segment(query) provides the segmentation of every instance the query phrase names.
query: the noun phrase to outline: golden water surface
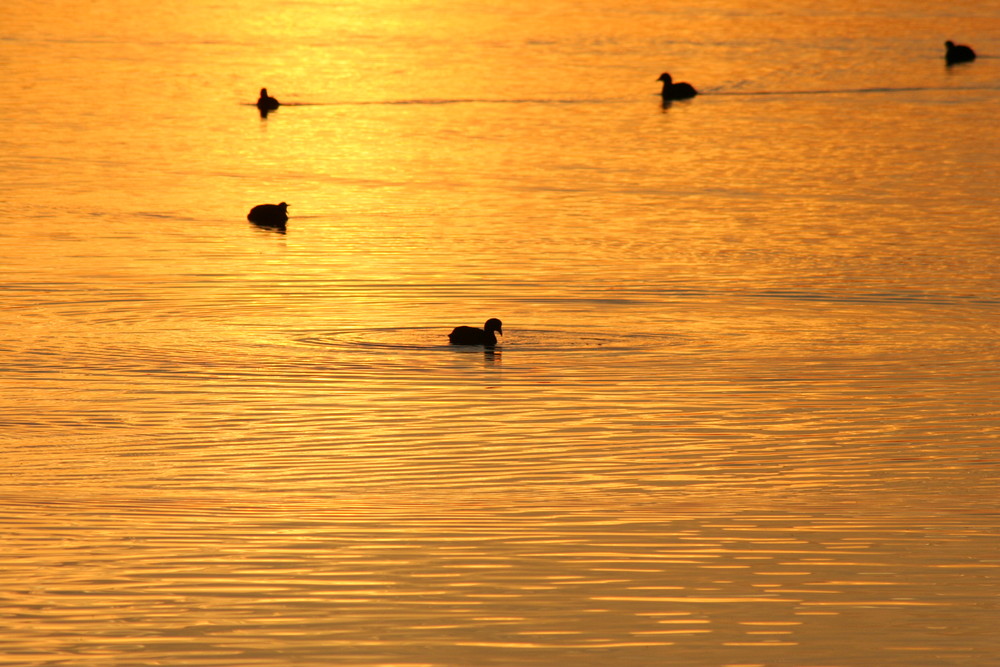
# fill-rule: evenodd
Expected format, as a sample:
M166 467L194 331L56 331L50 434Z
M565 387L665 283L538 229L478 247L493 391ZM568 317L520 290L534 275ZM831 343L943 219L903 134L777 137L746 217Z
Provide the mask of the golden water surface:
M998 468L1000 335L1000 140L1000 11L974 2L708 2L398 2L56 1L13 0L2 11L0 247L0 538L0 665L714 665L889 666L998 664ZM447 345L450 327L501 317L505 335L496 350ZM245 218L253 204L289 202L287 229L256 227ZM665 69L703 94L663 107L655 79ZM982 56L971 65L944 67L943 40L973 43ZM253 104L262 85L283 104L263 119Z

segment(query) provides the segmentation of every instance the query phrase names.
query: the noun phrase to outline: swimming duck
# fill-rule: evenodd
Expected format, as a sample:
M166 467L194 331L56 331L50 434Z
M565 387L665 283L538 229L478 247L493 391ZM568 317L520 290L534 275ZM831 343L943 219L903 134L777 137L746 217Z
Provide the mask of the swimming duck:
M259 225L270 226L282 226L288 221L287 209L289 205L282 201L279 205L267 204L263 204L255 206L251 209L247 217L249 221Z
M275 98L268 95L266 87L260 90L260 95L256 105L261 112L271 111L277 109L280 105L279 101Z
M456 327L449 335L449 340L451 344L460 345L483 345L487 347L491 347L497 345L497 339L494 332L502 334L502 322L496 318L491 318L486 321L482 329L473 327L463 326Z
M698 94L692 85L686 82L674 83L669 73L664 73L656 80L663 82L661 95L664 100L679 100L692 98Z
M965 45L957 45L950 41L946 41L945 44L947 50L945 56L947 65L973 61L976 57L976 55L972 48Z

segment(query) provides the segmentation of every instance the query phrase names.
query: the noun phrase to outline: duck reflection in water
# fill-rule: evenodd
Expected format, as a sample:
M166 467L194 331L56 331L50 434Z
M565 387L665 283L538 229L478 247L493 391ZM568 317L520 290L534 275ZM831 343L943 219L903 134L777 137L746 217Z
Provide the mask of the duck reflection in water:
M454 345L463 345L484 346L488 348L496 347L497 341L495 333L503 335L502 328L502 322L496 318L490 318L485 323L483 328L478 328L466 326L460 326L453 329L449 336L450 343Z
M955 64L975 61L976 55L974 51L971 47L964 45L957 45L950 41L945 41L946 51L945 57L946 64L950 66Z
M250 222L259 227L285 232L288 218L287 212L288 204L282 201L280 204L263 204L255 206L251 209L247 217Z
M685 82L674 83L670 73L663 72L657 80L662 83L661 97L663 101L663 106L668 107L671 101L689 99L694 97L698 94L694 87L690 84Z
M266 88L261 88L259 98L256 104L262 118L266 118L269 112L277 109L280 105L279 101L276 98L269 96Z

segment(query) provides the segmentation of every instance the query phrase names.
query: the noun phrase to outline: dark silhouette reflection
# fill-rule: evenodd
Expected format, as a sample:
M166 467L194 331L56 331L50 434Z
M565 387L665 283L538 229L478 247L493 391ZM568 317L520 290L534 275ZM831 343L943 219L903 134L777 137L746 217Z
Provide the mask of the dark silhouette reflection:
M487 319L483 329L473 327L463 326L456 327L449 335L449 340L451 344L458 345L482 345L488 347L494 347L497 343L497 339L494 332L502 334L502 322L496 318Z
M286 230L286 225L288 218L287 212L288 204L282 201L279 205L268 204L264 204L253 207L247 217L250 222L259 227L264 228L273 229L282 233Z
M682 100L692 98L698 94L691 84L684 82L674 83L669 73L663 73L657 80L663 83L661 94L664 103L676 100Z
M964 45L957 45L950 41L945 41L946 51L945 57L946 64L950 66L956 64L974 61L977 56L971 47Z
M250 222L256 228L283 235L287 233L287 227L286 223L264 223L253 221Z
M268 95L266 87L260 90L260 95L256 105L262 118L266 118L269 112L277 109L280 105L279 101L275 98Z
M502 352L492 347L485 347L483 352L484 356L484 367L495 367L502 364Z

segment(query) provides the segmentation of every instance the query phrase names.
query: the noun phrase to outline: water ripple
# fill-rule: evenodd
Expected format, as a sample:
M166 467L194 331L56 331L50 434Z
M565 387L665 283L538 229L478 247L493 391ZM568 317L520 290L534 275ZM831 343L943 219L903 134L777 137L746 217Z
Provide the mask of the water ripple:
M633 350L678 344L680 336L673 336L637 333L618 334L589 331L574 331L550 329L519 329L515 332L510 332L504 336L496 348L499 354L504 348L515 349L521 352L590 352L603 349L617 351ZM376 348L422 350L462 350L469 346L454 346L447 343L447 330L439 327L389 327L335 331L300 338L301 343L337 348Z

